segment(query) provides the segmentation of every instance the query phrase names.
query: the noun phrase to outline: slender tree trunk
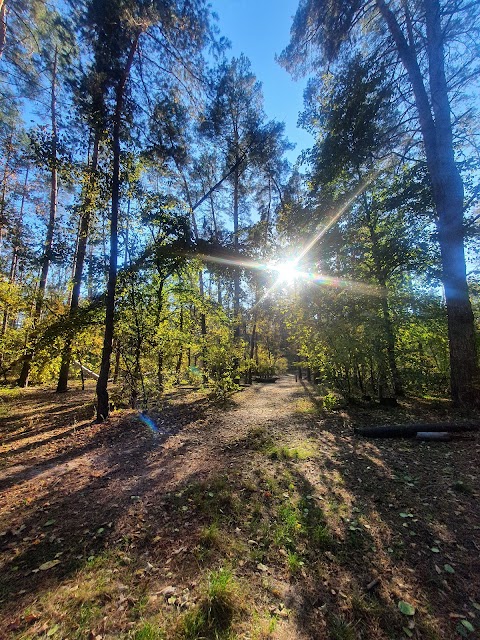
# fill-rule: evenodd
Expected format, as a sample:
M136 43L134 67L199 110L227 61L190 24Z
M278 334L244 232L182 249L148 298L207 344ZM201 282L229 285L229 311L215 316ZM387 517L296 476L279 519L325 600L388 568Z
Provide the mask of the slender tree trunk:
M388 291L385 273L380 256L380 251L378 239L374 221L372 219L371 212L366 193L361 194L363 198L366 220L372 246L372 253L376 279L380 286L381 290L381 304L384 332L388 362L395 396L404 396L403 386L400 374L398 370L396 359L395 334L388 301ZM359 176L361 180L361 175L359 170Z
M205 337L206 339L207 331L206 316L203 308L200 317L202 341L202 353L201 360L202 378L203 384L208 384L208 377L205 366L206 356ZM183 171L179 168L180 173L184 184L185 192L190 209L195 241L199 243L199 234L195 211L198 205L195 206L192 201L190 191L187 180ZM203 302L205 296L203 274L202 268L198 271L199 289L200 296ZM212 191L209 196L212 197Z
M386 343L387 356L393 384L394 392L396 396L403 396L404 394L403 386L396 362L396 357L395 338L389 305L388 304L388 293L386 285L382 284L381 287L381 303L383 320Z
M121 348L120 341L117 339L115 342L115 362L113 379L113 383L116 384L118 380L120 370L120 366Z
M369 361L369 368L370 380L370 384L372 391L372 395L375 395L376 391L375 375L373 358L370 354Z
M450 359L450 378L452 399L457 404L464 406L476 406L479 401L479 378L473 313L470 302L466 274L463 222L463 183L454 156L451 114L444 64L444 50L439 0L424 0L426 23L426 42L429 70L430 103L416 56L415 51L406 40L394 14L384 0L376 0L377 5L387 24L411 83L417 108L437 216L437 224L442 266L442 282L444 287L447 312Z
M7 7L6 0L0 0L0 58L2 57L4 49L6 44L7 20Z
M163 364L163 354L159 351L158 355L157 356L157 382L158 388L160 392L163 392L164 388Z
M25 177L19 215L17 222L16 236L13 243L13 248L11 264L9 276L9 283L14 284L15 282L17 270L20 245L20 239L23 217L24 205L26 196L26 192L28 181L29 169L27 166ZM9 309L7 305L4 311L2 325L1 336L4 337L8 323Z
M120 190L120 145L121 123L123 108L125 88L126 84L137 48L139 33L131 46L125 68L116 88L116 102L113 125L113 155L111 211L109 273L108 279L104 339L99 377L96 384L97 400L97 421L101 422L107 419L109 412L108 380L110 368L110 360L112 349L114 330L115 293L117 277L118 238L118 221Z
M180 340L179 351L177 359L176 368L176 385L180 384L180 378L181 370L183 359L183 337L181 336ZM180 306L180 314L179 329L181 335L183 332L183 305Z
M57 147L58 141L56 107L57 58L58 54L57 48L55 48L52 71L51 94L51 117L52 139L52 163L50 189L50 198L49 217L43 255L39 286L38 288L32 324L33 334L35 334L35 328L40 318L43 307L51 258L57 206L58 188L57 159ZM22 369L18 381L19 387L27 387L31 364L34 354L34 346L28 348L25 354Z
M85 379L83 367L81 359L79 358L78 360L80 367L81 384L82 390L83 392L85 389Z
M13 134L11 134L6 145L6 153L4 169L2 179L2 191L0 201L0 249L2 248L5 232L7 225L7 221L5 213L6 207L7 181L8 181L10 166L10 160L13 149L12 140L13 142Z
M15 276L18 258L18 246L14 244L12 255L10 270L9 283L12 284L14 283ZM8 305L6 305L4 310L2 323L1 336L2 338L6 332L6 328L8 323L9 309ZM0 354L0 362L1 362L3 354Z
M202 381L205 386L208 382L208 377L206 369L206 347L205 342L207 334L206 314L203 309L201 313L200 318L202 341L201 365L202 373ZM204 291L203 274L201 270L199 273L199 283L200 295L203 301L204 297Z
M252 385L253 373L253 361L255 350L256 340L257 320L257 316L256 311L254 314L252 332L251 336L250 345L249 355L250 361L248 373L248 383Z
M157 270L160 277L160 281L157 290L157 326L159 327L162 321L163 299L163 289L165 280L162 278L161 265L157 262ZM164 390L163 363L163 353L161 343L158 344L157 363L157 383L159 392L162 393Z
M71 319L79 307L80 292L90 225L93 212L95 198L94 194L96 182L96 177L100 139L100 134L96 131L95 136L91 164L89 170L89 176L83 200L75 261L75 266L73 278L73 285L69 313ZM67 391L68 385L68 378L71 359L72 341L69 335L65 342L57 387L56 392L63 392Z
M88 250L87 273L87 292L88 300L91 301L93 297L93 246L91 240L88 244Z
M133 278L130 280L130 287L131 307L134 313L136 338L135 347L135 355L134 368L132 377L131 394L131 400L130 405L132 409L136 409L138 398L138 384L140 381L143 389L143 377L141 371L141 359L142 341L143 343L141 328L138 316Z
M235 255L237 255L239 244L238 231L239 233L239 173L237 168L234 174L234 208L233 212L234 222L234 247ZM235 337L240 337L240 269L234 269L234 311L235 333Z

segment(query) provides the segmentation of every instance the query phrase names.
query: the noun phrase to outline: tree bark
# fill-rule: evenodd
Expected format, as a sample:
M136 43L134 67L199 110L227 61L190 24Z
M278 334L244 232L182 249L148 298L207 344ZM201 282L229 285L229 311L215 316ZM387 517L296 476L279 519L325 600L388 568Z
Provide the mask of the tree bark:
M58 188L57 155L58 135L57 130L56 97L57 65L58 51L56 47L55 49L52 70L51 97L52 156L52 162L50 188L50 196L49 219L43 253L40 279L33 316L32 323L33 335L42 312L51 258L57 206ZM31 346L26 351L23 361L22 369L17 384L21 387L27 387L32 360L34 355L35 347Z
M238 157L236 160L237 167L234 172L233 184L234 188L233 197L233 212L234 234L234 252L236 256L238 254L239 242L238 234L239 232L239 183L240 179L239 172ZM235 324L234 335L235 339L240 337L240 270L235 267L234 274L234 322Z
M179 350L177 358L176 369L176 375L175 379L178 386L180 383L181 370L183 361L183 335L182 337L183 331L183 306L181 303L180 307L179 330L181 336L179 344Z
M465 261L463 221L463 183L454 159L453 137L448 90L445 73L443 38L441 24L440 5L438 0L424 0L426 27L426 42L429 70L430 103L415 53L406 40L394 14L383 0L376 0L377 6L387 24L412 86L418 113L437 216L437 225L442 265L442 282L444 287L447 312L449 342L451 395L455 404L466 406L476 406L479 401L479 374L476 349L474 319L469 297Z
M19 215L17 221L17 226L16 235L13 243L13 247L9 278L9 283L14 284L15 283L18 264L21 230L23 218L24 204L25 203L29 172L29 167L27 166L23 188ZM4 311L2 325L1 336L4 337L8 323L9 313L9 309L7 304ZM2 359L0 356L0 363Z
M257 315L254 311L252 332L250 341L249 358L250 360L248 374L248 384L252 384L253 374L253 360L255 351L257 327Z
M112 137L113 153L110 240L110 252L107 291L106 312L104 338L99 376L96 387L97 399L97 422L102 422L108 418L109 410L108 380L110 368L110 359L112 351L114 328L115 295L117 276L118 242L118 221L120 190L120 145L121 123L123 109L125 89L137 47L140 33L138 34L131 45L125 68L116 88L116 103L113 124L113 133Z
M0 0L0 58L2 57L6 43L6 39L7 25L6 21L7 19L7 6L5 0Z
M391 314L388 302L388 292L386 276L381 261L379 254L379 244L374 222L372 218L366 194L364 191L363 196L367 225L372 245L372 250L373 262L375 270L375 276L381 288L381 305L388 362L395 396L403 396L404 392L401 377L397 367L396 358L395 336Z
M73 280L73 285L69 313L71 319L79 305L81 284L89 232L95 198L94 193L96 182L96 175L98 163L98 156L100 140L100 134L96 131L95 136L91 164L89 170L89 176L85 194L83 201L75 262L75 266ZM72 344L71 337L68 335L65 342L57 387L56 391L59 393L67 391L68 385L68 378L71 359Z
M388 291L386 285L382 284L381 287L381 303L383 320L386 343L386 347L387 355L393 386L395 396L403 396L404 392L401 378L397 367L396 360L395 335L388 301Z

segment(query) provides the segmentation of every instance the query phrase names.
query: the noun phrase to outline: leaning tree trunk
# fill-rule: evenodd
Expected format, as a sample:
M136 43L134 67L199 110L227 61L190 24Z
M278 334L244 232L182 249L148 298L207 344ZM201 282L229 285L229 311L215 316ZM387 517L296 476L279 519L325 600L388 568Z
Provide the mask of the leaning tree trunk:
M95 202L94 190L95 190L100 138L100 134L95 131L95 136L91 164L89 170L89 178L86 187L86 192L83 199L77 248L75 260L75 267L69 313L70 318L73 317L79 305L80 291L91 219ZM69 371L71 359L72 345L71 336L68 336L65 341L58 383L56 392L67 392Z
M117 277L118 241L118 221L120 190L120 140L121 120L124 100L125 88L138 44L139 33L131 46L125 68L116 88L116 102L113 125L113 157L111 199L110 253L104 338L100 371L96 387L97 399L97 421L101 422L107 419L109 412L108 380L110 368L110 358L112 352L114 329L115 293Z
M444 287L447 312L450 359L451 396L454 402L464 406L476 406L479 401L478 385L479 377L476 348L474 319L469 298L465 260L463 222L463 203L464 197L463 184L454 156L451 114L444 64L444 49L439 0L424 0L426 24L426 44L429 68L430 103L414 48L407 41L393 13L384 0L376 0L377 6L387 24L411 83L417 107L436 212L438 233L442 264L442 282Z
M49 219L43 253L40 279L33 316L32 323L33 334L35 337L35 328L40 318L42 312L51 258L57 206L58 188L57 157L57 146L58 142L56 108L57 53L57 47L55 49L52 72L51 95L51 116L52 138L52 163L50 187L50 196ZM17 382L20 387L27 387L31 364L34 354L34 345L26 349L21 372Z

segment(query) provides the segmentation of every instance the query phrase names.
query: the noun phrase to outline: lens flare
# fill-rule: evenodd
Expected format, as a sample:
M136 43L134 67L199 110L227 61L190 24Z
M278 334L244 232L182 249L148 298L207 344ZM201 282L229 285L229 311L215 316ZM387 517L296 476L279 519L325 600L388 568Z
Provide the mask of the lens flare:
M154 434L155 435L159 435L159 430L154 420L149 416L144 413L140 412L138 417L140 421L148 427Z
M296 267L297 262L293 261L288 262L273 264L268 266L269 270L273 271L278 273L278 284L292 284L296 278L299 273Z
M354 188L347 193L335 211L325 222L318 226L315 232L299 251L296 258L287 262L282 262L265 264L251 260L229 258L229 257L204 254L192 254L203 261L223 264L227 266L266 271L279 274L271 287L265 292L252 308L252 311L266 299L281 285L291 285L298 280L302 280L322 286L350 289L362 294L377 296L382 294L378 288L364 283L330 277L319 273L303 272L296 268L300 262L349 208L357 198L379 174L382 169L374 170ZM389 158L385 166L392 164L393 160Z

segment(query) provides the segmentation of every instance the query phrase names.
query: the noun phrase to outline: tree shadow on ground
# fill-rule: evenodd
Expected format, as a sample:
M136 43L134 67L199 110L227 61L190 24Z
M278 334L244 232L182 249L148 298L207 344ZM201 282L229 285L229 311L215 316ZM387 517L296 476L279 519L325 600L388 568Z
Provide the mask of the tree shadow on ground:
M114 547L123 535L127 538L137 518L136 512L150 502L150 507L157 512L156 505L175 472L177 456L184 456L189 444L180 442L168 450L169 441L180 433L191 421L205 419L206 404L201 399L183 403L180 412L172 405L159 412L152 412L155 417L146 424L143 415L131 412L101 425L89 423L74 437L71 430L63 434L65 441L60 437L55 442L59 447L39 464L22 467L0 482L0 490L9 490L9 506L0 540L3 558L0 574L0 610L7 612L13 608L19 611L37 595L64 582L92 557ZM40 567L53 561L55 566L45 569ZM61 445L69 447L65 452Z

